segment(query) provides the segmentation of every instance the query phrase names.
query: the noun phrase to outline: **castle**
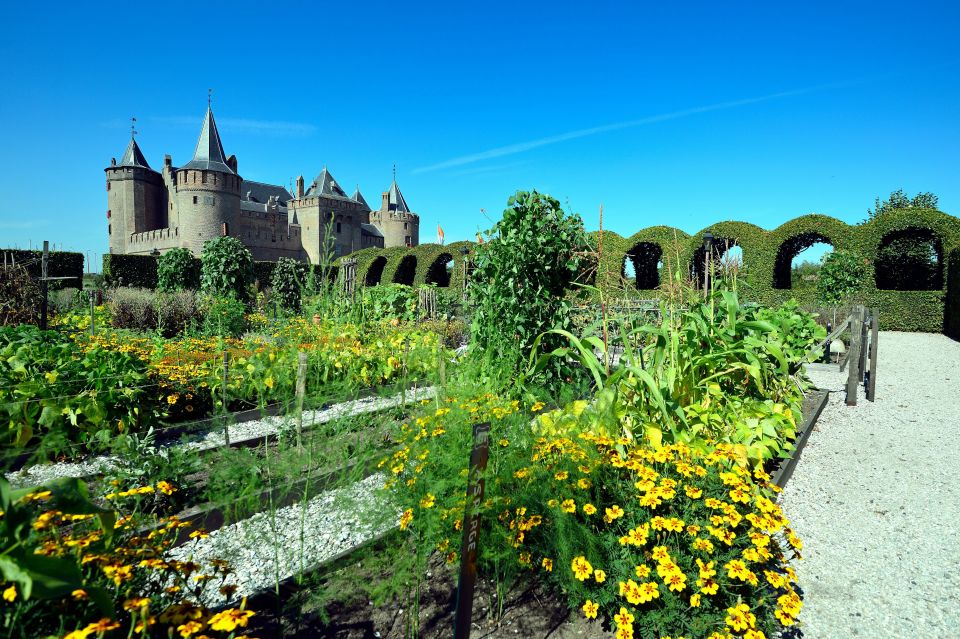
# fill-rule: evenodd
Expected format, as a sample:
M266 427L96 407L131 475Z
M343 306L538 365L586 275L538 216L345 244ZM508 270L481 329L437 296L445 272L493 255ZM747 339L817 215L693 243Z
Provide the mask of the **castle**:
M166 154L161 172L150 168L133 135L119 163L114 158L106 171L108 233L110 254L156 254L181 246L199 255L204 242L226 234L240 239L251 251L255 260L275 260L283 256L318 264L326 247L331 247L337 257L368 247L418 246L419 242L419 216L410 210L395 180L382 195L379 210L372 211L358 189L349 197L325 167L307 189L302 175L297 178L294 195L282 186L245 180L239 175L236 156L226 157L212 112L208 106L193 158L181 167L173 166L171 156Z

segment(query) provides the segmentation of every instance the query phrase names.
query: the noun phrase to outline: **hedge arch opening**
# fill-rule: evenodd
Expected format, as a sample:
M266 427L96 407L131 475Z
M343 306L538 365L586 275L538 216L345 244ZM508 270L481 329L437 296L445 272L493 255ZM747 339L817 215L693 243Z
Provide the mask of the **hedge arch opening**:
M413 255L406 255L399 263L393 277L393 283L402 284L412 286L415 279L417 263L417 258Z
M373 260L371 264L368 268L365 277L365 286L375 286L379 284L383 274L383 272L387 262L387 257L379 256Z
M449 287L454 266L453 256L448 253L441 253L431 264L428 269L425 280L426 284L434 284L440 287Z
M884 290L919 291L926 290L943 290L943 247L940 237L930 229L921 227L910 227L900 230L891 232L885 235L878 246L875 262L875 281L877 289Z
M820 233L813 231L800 234L787 239L780 244L775 261L773 277L773 288L782 290L794 288L793 275L796 259L802 255L808 253L812 256L816 253L822 254L826 246L832 251L834 247L831 239Z
M714 277L743 267L744 263L743 249L736 238L714 237L712 243L712 260ZM690 266L691 278L698 287L703 285L706 262L706 254L705 247L701 244L695 251Z
M626 281L633 279L636 289L656 289L660 284L660 269L662 265L663 250L659 244L648 242L639 242L625 254L622 275Z

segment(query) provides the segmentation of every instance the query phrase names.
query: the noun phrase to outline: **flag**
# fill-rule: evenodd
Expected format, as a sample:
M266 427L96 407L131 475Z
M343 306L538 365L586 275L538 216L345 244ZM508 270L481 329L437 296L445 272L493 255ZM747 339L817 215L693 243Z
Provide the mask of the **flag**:
M443 245L444 241L444 233L442 228L438 223L437 231L438 239L438 243L442 245Z

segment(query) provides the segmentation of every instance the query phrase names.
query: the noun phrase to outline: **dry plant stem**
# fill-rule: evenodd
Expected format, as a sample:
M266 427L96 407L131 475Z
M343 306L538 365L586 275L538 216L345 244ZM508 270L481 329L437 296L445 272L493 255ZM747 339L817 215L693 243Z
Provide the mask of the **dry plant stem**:
M608 377L610 374L609 363L609 350L607 320L605 299L601 286L600 291L601 318L602 324L604 350L603 355L605 372ZM603 206L601 202L599 213L598 255L598 264L602 263L603 251Z

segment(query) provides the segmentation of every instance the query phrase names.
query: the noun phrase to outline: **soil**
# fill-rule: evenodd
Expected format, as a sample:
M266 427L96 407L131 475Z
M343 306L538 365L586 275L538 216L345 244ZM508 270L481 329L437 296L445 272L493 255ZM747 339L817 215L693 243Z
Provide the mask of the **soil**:
M277 637L301 639L320 637L343 639L404 639L408 637L427 639L449 639L453 634L456 606L457 567L447 567L438 560L432 563L421 589L419 608L419 633L413 634L411 627L410 597L393 598L381 605L376 605L362 589L361 583L380 577L366 573L364 565L359 563L342 568L318 585L282 586L278 594L261 595L248 602L250 609L258 611L247 632L250 636L264 639ZM519 637L535 639L563 639L597 637L612 637L612 633L604 632L599 624L571 614L563 603L544 591L535 581L507 591L499 617L495 585L488 580L478 580L474 601L471 637L475 639ZM332 590L336 593L331 599L317 604L317 590ZM348 580L346 586L339 579Z

